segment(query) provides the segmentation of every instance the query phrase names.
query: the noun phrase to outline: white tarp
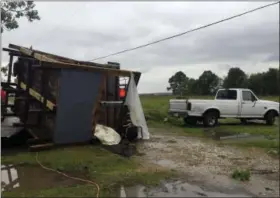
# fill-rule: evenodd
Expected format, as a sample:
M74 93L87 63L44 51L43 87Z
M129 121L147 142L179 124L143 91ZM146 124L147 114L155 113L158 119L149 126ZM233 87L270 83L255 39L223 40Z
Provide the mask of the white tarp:
M135 82L133 73L131 73L130 82L128 86L128 89L126 97L125 105L127 105L130 112L130 117L133 124L133 125L137 126L142 127L143 137L143 139L147 139L146 140L150 138L150 136L147 125L142 107L142 106L138 92L137 87ZM141 137L140 131L138 134L138 139L142 138Z
M17 117L6 117L2 123L1 121L1 137L7 137L7 138L12 136L13 135L17 133L24 128L20 127L14 127L13 124L16 123L20 122L19 118Z
M6 137L8 138L15 134L19 132L24 128L22 127L14 127L13 124L15 123L19 123L20 121L21 120L17 117L13 116L9 117L5 117L4 121L2 122L1 123L1 137ZM7 108L7 113L12 113L11 109L9 108Z
M103 125L97 124L95 128L94 136L98 138L101 142L102 144L107 145L115 145L119 144L121 140L121 136L113 129L109 127Z

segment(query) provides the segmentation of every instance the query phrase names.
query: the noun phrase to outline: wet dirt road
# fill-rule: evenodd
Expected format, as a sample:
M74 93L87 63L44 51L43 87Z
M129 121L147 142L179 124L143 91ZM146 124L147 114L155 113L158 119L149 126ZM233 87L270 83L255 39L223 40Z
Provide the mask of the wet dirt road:
M200 139L199 138L173 135L167 134L162 134L158 135L152 135L151 140L143 143L138 148L141 153L146 153L140 159L147 164L151 164L169 169L175 170L181 172L186 183L180 184L181 185L194 185L208 192L212 192L221 193L221 195L242 196L279 197L279 159L276 159L269 156L264 152L257 149L240 149L236 147L226 146L219 146L213 141ZM249 182L241 182L231 179L231 173L237 169L247 169L251 171L251 177ZM194 196L194 195L182 192L167 193L167 196ZM163 194L158 195L163 197ZM200 195L203 196L204 192Z

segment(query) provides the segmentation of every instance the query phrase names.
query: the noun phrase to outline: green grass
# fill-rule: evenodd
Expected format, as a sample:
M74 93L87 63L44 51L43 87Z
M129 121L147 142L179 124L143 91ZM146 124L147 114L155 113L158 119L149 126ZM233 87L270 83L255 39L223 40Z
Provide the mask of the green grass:
M157 169L151 169L147 170L143 169L136 156L129 159L114 154L97 146L81 146L79 147L72 147L56 149L48 151L39 152L38 160L46 166L69 174L74 173L77 177L77 173L99 184L101 188L101 192L100 196L113 196L119 189L119 185L129 185L141 184L150 186L159 184L160 180L164 180L175 176L175 172ZM36 197L39 196L65 196L63 197L72 196L88 196L95 197L96 191L95 187L91 185L81 183L81 185L63 187L59 186L55 188L38 190L26 189L20 192L16 191L4 192L3 195L7 197L30 196ZM38 165L35 157L35 153L22 153L10 156L1 156L2 164L22 164L25 166L31 166ZM87 171L85 173L85 167L87 167Z
M257 147L267 149L274 149L279 151L279 141L265 140L266 139L262 140L245 140L241 141L235 140L237 141L230 141L225 143L228 145L232 144L233 145L237 145L245 147Z
M240 181L249 181L250 179L250 175L251 177L250 171L246 170L236 170L232 173L231 177L232 175L232 178Z
M194 136L205 137L205 134L210 132L205 132L205 130L202 126L196 127L184 126L182 118L175 118L168 115L169 100L175 97L172 96L141 96L141 100L146 118L148 123L150 127L160 128L164 128L168 131L172 133L176 133L182 135L189 135ZM231 144L238 145L244 147L256 147L263 148L269 150L274 149L278 150L275 152L279 153L279 141L271 140L274 138L278 139L279 135L279 126L276 125L272 126L267 126L264 124L258 124L242 125L238 119L222 119L218 121L222 124L221 125L209 131L221 131L233 133L247 133L255 135L262 135L267 137L268 139L259 140L243 141L235 140L229 141L225 144ZM279 97L275 96L268 96L266 97L260 97L260 99L275 101L279 102ZM213 99L215 96L191 96L188 98L197 99Z

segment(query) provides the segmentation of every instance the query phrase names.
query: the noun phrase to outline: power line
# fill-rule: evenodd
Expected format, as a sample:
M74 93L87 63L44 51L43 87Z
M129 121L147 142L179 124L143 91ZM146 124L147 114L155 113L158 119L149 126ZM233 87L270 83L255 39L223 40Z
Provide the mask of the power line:
M189 33L214 25L230 20L247 14L254 12L258 10L272 6L278 4L280 1L273 3L253 9L243 13L227 18L221 20L205 25L201 26L197 28L192 29L178 34L168 37L158 40L145 44L132 48L127 49L114 53L104 56L96 58L87 61L93 61L106 58L110 56L112 56L120 54L142 48L167 40L184 35L188 33Z

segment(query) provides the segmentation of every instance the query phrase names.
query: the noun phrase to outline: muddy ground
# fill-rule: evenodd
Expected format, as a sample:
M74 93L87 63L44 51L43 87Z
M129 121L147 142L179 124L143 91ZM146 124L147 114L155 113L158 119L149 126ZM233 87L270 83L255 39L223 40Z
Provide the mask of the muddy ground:
M189 192L181 192L185 185L194 185L205 192L216 192L216 194L209 194L196 191L198 196L225 196L225 194L232 196L252 196L279 197L279 158L273 158L260 149L241 148L230 146L222 146L213 141L200 138L174 135L166 133L158 133L155 131L161 129L151 129L152 135L151 140L143 143L138 146L139 151L146 154L140 157L143 162L143 166L153 166L162 167L173 170L180 173L185 183L181 179L178 184L170 183L162 186L158 192L160 192L159 196L176 196L174 189L178 188L177 193L178 196L195 196ZM246 169L250 170L251 174L250 180L246 182L237 181L231 178L231 175L235 169ZM172 192L168 186L173 185Z
M120 186L119 197L222 197L243 197L247 196L270 197L279 197L279 158L268 155L263 149L244 148L218 144L219 141L212 140L208 138L203 138L187 136L170 129L158 128L150 128L151 136L151 140L137 143L137 149L139 153L134 157L137 162L140 161L142 168L148 173L164 169L173 171L180 177L172 180L162 181L160 186L155 187L151 187L133 184L135 186ZM14 187L17 192L24 192L28 189L42 190L43 189L51 189L56 186L74 186L78 185L56 174L44 170L36 164L32 166L21 166L15 167L11 164L2 165L2 190L12 190ZM246 170L250 170L251 176L249 181L243 182L232 179L231 174L237 169ZM88 148L84 150L87 155L81 157L81 159L87 159L96 153ZM94 162L92 162L87 165L92 167L92 171L96 169ZM6 169L11 169L10 179ZM77 191L75 195L80 195L84 192ZM72 155L64 156L67 161ZM74 149L73 156L79 152ZM118 163L119 159L116 158L114 163ZM53 161L58 160L54 156ZM66 164L72 164L71 160ZM104 163L108 159L103 159ZM40 176L40 182L37 182ZM103 152L101 156L105 156ZM105 171L101 168L100 171Z

